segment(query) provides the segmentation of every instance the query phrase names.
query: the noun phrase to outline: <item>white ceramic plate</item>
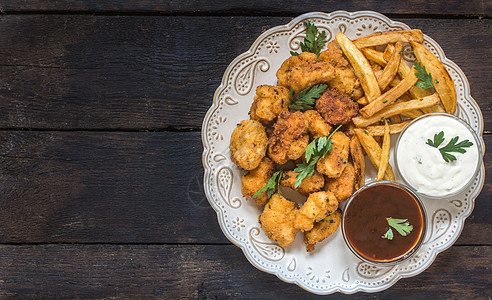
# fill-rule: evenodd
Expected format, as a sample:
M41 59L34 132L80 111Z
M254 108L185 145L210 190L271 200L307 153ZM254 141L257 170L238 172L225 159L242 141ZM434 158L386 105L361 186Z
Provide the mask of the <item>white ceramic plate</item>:
M217 213L220 227L228 239L242 249L247 259L258 269L276 275L284 281L297 284L304 289L317 294L329 294L334 292L351 293L360 291L375 292L387 289L401 278L417 275L429 267L438 253L450 247L458 238L464 225L464 221L472 212L475 199L481 191L484 181L484 167L466 191L450 199L438 200L423 199L428 217L429 228L423 245L412 259L392 267L376 267L363 262L354 256L344 243L340 229L326 240L316 245L316 250L310 254L306 252L302 234L298 234L293 245L283 248L268 239L258 223L258 217L262 210L252 201L242 197L240 186L241 170L231 162L229 148L231 133L239 122L249 118L248 113L254 97L256 85L265 84L276 85L276 71L284 60L290 56L290 51L298 51L305 34L304 20L308 20L316 24L320 30L325 30L330 42L340 30L352 39L379 31L409 29L406 24L393 21L378 13L368 11L354 12L337 11L328 14L318 12L301 15L286 25L275 27L260 35L248 51L238 56L228 67L214 96L213 103L203 122L202 132L205 193L211 205ZM424 45L434 53L445 65L456 85L458 100L456 115L465 120L482 136L483 118L480 109L470 94L469 84L464 74L457 65L445 57L444 53L437 43L428 36L424 36ZM404 49L404 57L410 64L414 59L411 48L407 45ZM366 181L374 179L374 171L367 174ZM392 156L389 163L394 164Z

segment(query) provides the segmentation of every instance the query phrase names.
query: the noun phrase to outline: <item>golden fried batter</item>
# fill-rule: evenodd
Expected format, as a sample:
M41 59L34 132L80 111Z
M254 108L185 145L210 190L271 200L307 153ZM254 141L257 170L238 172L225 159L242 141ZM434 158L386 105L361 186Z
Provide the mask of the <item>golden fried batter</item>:
M318 161L316 168L318 172L325 175L330 178L335 178L339 177L342 173L348 162L349 150L349 146L350 140L343 132L337 131L331 136L330 140L332 144L332 148L330 152L323 158Z
M275 164L268 158L264 157L258 167L254 169L243 174L241 180L241 189L243 196L252 198L256 193L259 190L266 186L268 182L274 171ZM268 196L266 191L256 197L255 201L258 206L264 205L268 200Z
M308 122L308 130L314 139L315 138L324 136L328 136L332 130L332 128L323 118L316 110L308 110L303 113L305 117Z
M351 196L353 192L356 178L355 170L353 166L349 161L344 169L340 177L336 178L327 178L325 185L325 190L328 190L334 193L340 203L346 200Z
M353 99L357 99L363 96L363 91L360 82L355 75L348 62L343 56L342 51L338 47L338 45L335 40L334 40L327 45L327 50L320 53L319 61L325 61L331 64L335 67L335 73L334 78L327 84L331 87L335 89L339 92L349 95Z
M317 62L317 58L316 54L308 52L303 52L298 56L291 56L285 61L277 72L278 85L288 88L293 88L294 92L298 93L304 89L320 83L328 83L334 76L334 68L330 63L324 62Z
M296 111L298 112L282 112L278 117L277 121L274 125L274 130L272 135L270 138L268 148L268 156L274 161L279 164L284 164L289 160L295 160L302 156L309 142L309 137L307 133L308 123L302 112Z
M283 173L280 183L283 186L291 188L303 195L307 196L311 193L319 191L323 188L325 183L324 176L316 172L310 177L308 176L302 180L301 185L295 189L295 183L297 179L296 177L300 172L288 171Z
M265 206L263 212L259 217L259 221L262 227L270 239L277 242L283 248L292 244L298 231L294 226L294 220L297 214L298 210L296 203L288 200L275 192Z
M309 253L315 249L315 244L323 240L334 233L338 228L341 224L342 214L340 210L336 210L336 211L329 215L325 218L315 224L311 230L304 233L304 241L306 245L306 249Z
M350 98L348 95L339 93L334 89L327 88L316 102L315 106L316 110L320 113L327 122L332 125L345 124L349 123L358 113L358 104L352 100Z
M268 143L267 135L263 126L260 122L253 120L244 120L235 128L231 136L231 140L229 148L230 150L232 162L244 169L249 170L255 169L260 163L263 157L265 156Z
M299 210L295 219L294 224L295 228L297 228L303 231L308 231L312 229L315 223L323 219L338 208L338 201L336 197L332 192L326 191L321 191L319 192L311 193L304 204Z
M253 103L250 110L250 115L251 119L257 120L264 124L268 124L272 121L283 111L287 111L289 103L289 96L290 90L284 87L280 86L259 85L256 90L256 95Z

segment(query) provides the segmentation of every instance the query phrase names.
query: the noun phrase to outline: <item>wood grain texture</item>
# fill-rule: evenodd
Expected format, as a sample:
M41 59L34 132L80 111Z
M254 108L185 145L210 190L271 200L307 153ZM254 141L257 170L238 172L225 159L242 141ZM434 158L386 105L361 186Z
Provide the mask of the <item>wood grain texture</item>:
M345 10L349 11L372 10L392 14L429 14L440 15L444 14L461 15L479 15L492 14L492 4L488 1L473 0L469 1L441 1L437 0L419 1L397 1L385 0L381 1L369 0L364 2L351 0L341 1L330 1L322 2L311 0L304 1L300 4L293 0L279 1L256 0L252 1L228 1L224 0L206 1L153 1L149 0L139 1L99 1L95 0L75 1L71 0L57 1L53 0L45 1L27 1L3 0L0 8L4 13L30 11L94 12L137 12L141 13L152 12L166 14L188 13L199 14L252 14L259 15L298 14L311 11L324 11Z
M102 132L26 132L6 131L0 133L0 243L229 243L219 228L216 215L206 199L203 190L203 170L201 166L202 147L199 133L147 132L114 133ZM492 181L489 176L472 214L466 222L464 231L457 244L492 245L492 227L490 221L492 210ZM491 170L492 154L487 153L485 159L487 169ZM488 135L484 138L488 147L492 147L492 135ZM254 205L251 201L243 205Z
M140 16L40 15L0 16L0 128L61 129L65 130L80 129L138 130L149 129L187 129L198 130L228 64L238 55L246 51L258 36L267 29L287 23L292 19L287 17L212 17ZM486 130L492 130L492 103L488 100L492 92L491 82L492 78L492 47L488 41L492 39L492 19L398 19L415 28L420 28L440 44L449 58L459 65L468 76L473 97L477 100L483 112Z
M157 297L169 299L185 298L190 299L277 299L323 299L300 289L297 285L283 282L273 275L255 269L246 259L240 249L232 245L39 245L14 246L3 245L0 249L0 297L85 299L92 298L144 298ZM486 299L492 291L492 274L490 266L491 247L465 247L451 247L439 255L436 260L426 271L412 278L401 279L389 290L373 294L360 293L350 296L337 293L332 296L336 298L372 299L376 298L393 299L449 298L472 299Z

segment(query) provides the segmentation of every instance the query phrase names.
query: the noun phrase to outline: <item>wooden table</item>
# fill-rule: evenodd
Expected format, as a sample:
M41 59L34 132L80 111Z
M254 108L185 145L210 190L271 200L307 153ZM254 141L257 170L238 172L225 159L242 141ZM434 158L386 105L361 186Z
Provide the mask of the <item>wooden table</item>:
M488 1L344 1L340 3L317 1L179 1L33 1L2 0L0 6L0 165L0 297L85 298L236 298L317 298L297 287L258 270L247 261L240 249L230 243L220 230L215 213L206 200L203 190L201 124L226 67L236 56L245 51L260 34L271 27L287 23L294 17L309 11L374 10L426 32L440 44L448 57L460 66L470 81L473 96L482 108L485 125L484 139L488 148L492 148L492 46L492 3ZM401 280L388 290L376 294L332 295L341 298L486 298L492 295L492 224L492 179L491 153L486 153L485 160L487 178L483 189L458 241L451 248L439 255L431 267L418 276Z

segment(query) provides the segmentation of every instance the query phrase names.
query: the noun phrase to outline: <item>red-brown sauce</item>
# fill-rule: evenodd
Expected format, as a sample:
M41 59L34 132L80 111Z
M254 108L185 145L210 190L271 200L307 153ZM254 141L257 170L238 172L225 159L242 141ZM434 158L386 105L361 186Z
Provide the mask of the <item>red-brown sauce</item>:
M347 208L344 221L345 233L348 240L352 246L359 254L368 259L376 261L393 261L412 253L422 234L423 228L423 214L416 199L408 192L398 187L386 184L380 184L368 188L359 192ZM402 236L393 228L393 239L389 240L382 237L390 227L385 217L390 217L398 219L408 219L408 222L413 226L413 230L406 236Z

